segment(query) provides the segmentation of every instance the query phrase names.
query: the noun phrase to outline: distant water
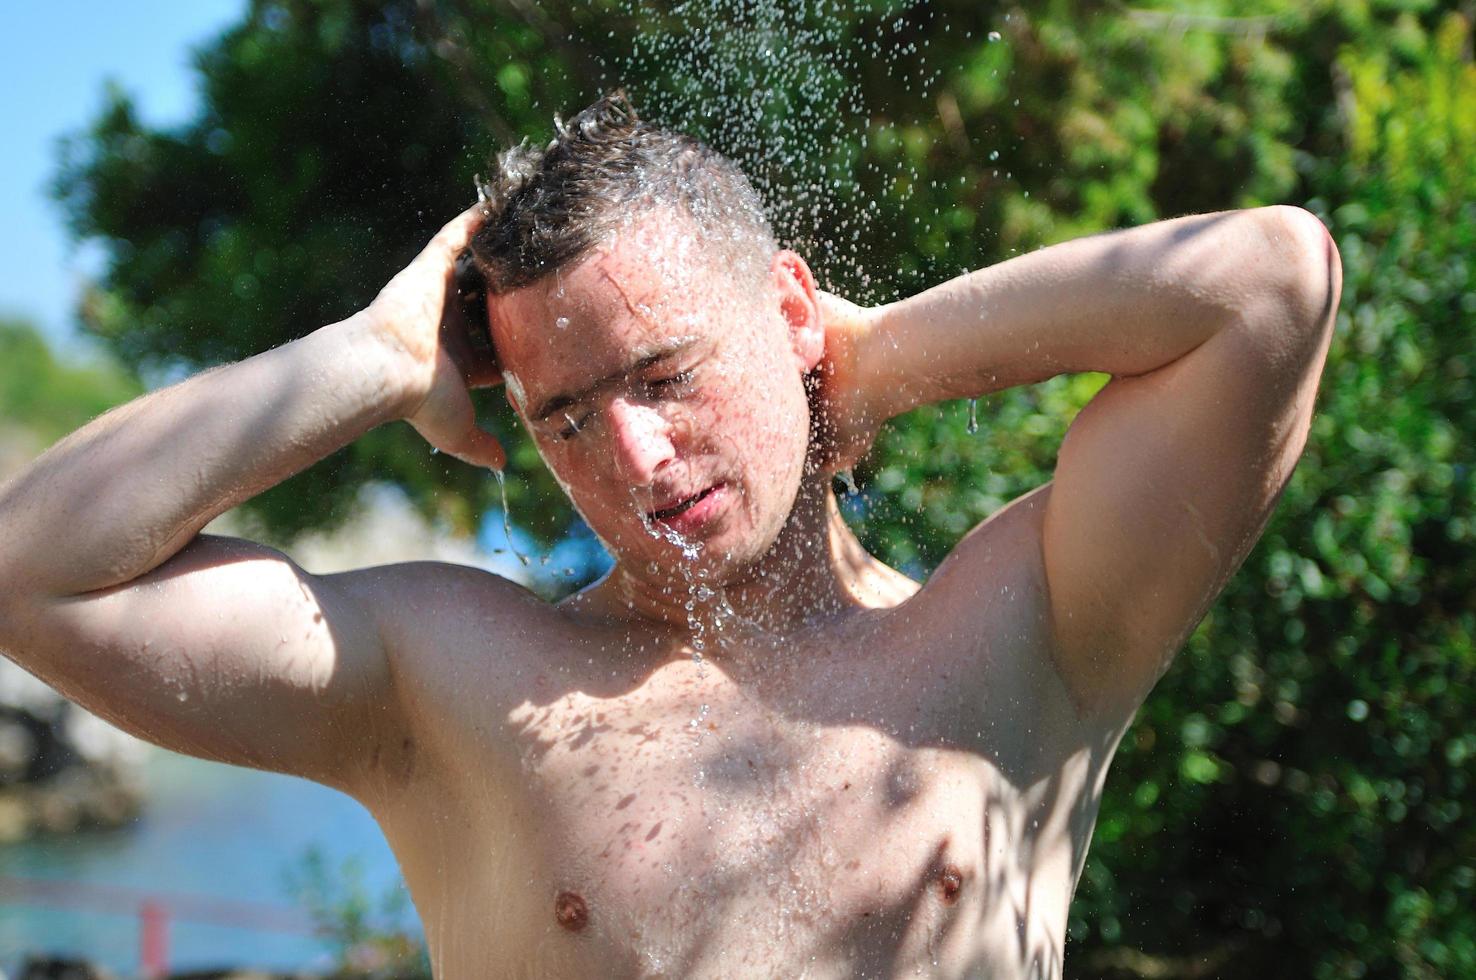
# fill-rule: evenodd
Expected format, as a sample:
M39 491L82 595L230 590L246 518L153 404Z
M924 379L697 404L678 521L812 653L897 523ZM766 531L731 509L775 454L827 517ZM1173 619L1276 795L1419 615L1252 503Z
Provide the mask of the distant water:
M142 818L123 830L0 847L0 876L65 880L292 907L296 904L283 879L311 846L320 849L334 870L348 857L360 860L368 890L376 899L401 881L396 863L371 816L353 799L308 781L190 759L157 750L150 752L143 773L150 801ZM128 977L136 974L139 960L139 919L135 910L107 913L76 909L59 910L0 904L0 973L12 973L25 953L40 952L86 957ZM170 969L177 970L233 965L271 970L314 969L330 966L326 945L312 937L171 920L169 927Z
M289 910L297 905L284 880L291 869L300 869L310 847L321 851L329 869L338 870L346 859L357 860L367 892L376 902L403 883L395 860L371 816L352 798L304 780L205 762L147 747L143 778L147 801L142 818L122 830L0 846L0 878L37 878L267 905ZM0 978L13 973L25 954L40 953L88 958L127 978L138 975L140 918L135 907L106 912L9 904L0 896ZM517 581L536 579L545 592L559 593L592 580L609 568L610 559L583 524L547 550L518 528L505 525L498 510L482 520L477 552L424 555L479 564ZM325 969L331 965L327 944L308 935L242 929L170 919L169 964L172 971L234 966L280 971ZM375 511L377 527L400 512L382 507ZM512 552L533 556L531 569L524 569Z

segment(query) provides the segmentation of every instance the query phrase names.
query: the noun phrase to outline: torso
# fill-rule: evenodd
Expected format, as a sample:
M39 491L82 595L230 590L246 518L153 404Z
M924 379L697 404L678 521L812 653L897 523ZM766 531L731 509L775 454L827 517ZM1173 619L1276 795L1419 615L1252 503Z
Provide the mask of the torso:
M1087 849L1107 761L1122 730L1095 728L1079 720L1050 663L1036 568L1023 549L1035 517L1026 507L959 548L990 547L996 559L967 562L968 578L943 567L917 595L888 607L856 610L783 645L740 630L699 664L679 635L590 623L556 610L527 630L527 648L497 662L465 653L403 678L419 736L393 764L395 789L360 793L387 833L422 917L438 980L492 977L1059 976L1068 904Z

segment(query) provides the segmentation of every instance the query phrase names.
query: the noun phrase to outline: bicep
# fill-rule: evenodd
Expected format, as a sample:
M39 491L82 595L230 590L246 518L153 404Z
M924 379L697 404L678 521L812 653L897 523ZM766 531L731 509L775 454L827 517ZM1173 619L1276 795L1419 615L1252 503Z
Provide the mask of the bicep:
M341 786L359 764L365 726L392 703L391 673L375 627L359 599L334 579L311 576L273 549L236 539L201 536L157 569L130 583L103 591L54 600L34 615L22 662L59 691L122 728L163 747L207 759L295 774Z
M1112 380L1075 420L1062 446L1044 525L1043 547L1058 665L1082 706L1136 707L1255 543L1300 455L1309 425L1329 332L1298 326L1277 335L1277 325L1240 323L1220 330L1195 350L1155 372Z

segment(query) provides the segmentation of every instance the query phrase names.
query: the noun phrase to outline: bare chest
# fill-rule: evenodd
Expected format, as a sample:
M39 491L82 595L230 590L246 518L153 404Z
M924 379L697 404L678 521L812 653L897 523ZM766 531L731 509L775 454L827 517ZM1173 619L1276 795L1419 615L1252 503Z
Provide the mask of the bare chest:
M540 707L528 703L516 713L522 766L539 824L535 837L551 920L570 941L597 946L638 975L727 975L810 961L818 974L848 975L869 964L967 959L976 924L988 914L991 868L998 883L1006 844L1026 805L986 760L941 736L935 719L895 696L889 712L806 711L805 698L766 702L713 668L678 661L658 671L641 691L604 700L575 693ZM832 687L829 704L861 703Z
M854 975L1058 976L1067 907L1090 833L1102 760L1087 751L1022 776L1023 746L1054 725L1032 687L989 665L1025 662L1022 654L916 640L919 632L903 630L850 645L868 656L806 651L787 667L744 672L717 660L699 666L682 655L614 681L609 670L537 669L503 710L442 713L415 791L382 820L424 920L437 976L615 976ZM565 663L603 664L605 651L578 649Z

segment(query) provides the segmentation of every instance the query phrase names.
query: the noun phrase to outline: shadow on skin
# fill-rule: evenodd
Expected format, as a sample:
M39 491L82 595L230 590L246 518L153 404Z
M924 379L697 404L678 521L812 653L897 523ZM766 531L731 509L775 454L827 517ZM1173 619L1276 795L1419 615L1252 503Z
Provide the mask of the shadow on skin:
M988 765L999 777L983 779L982 866L950 850L953 836L969 829L955 826L913 868L896 868L896 879L910 884L852 918L835 913L813 927L826 948L841 950L859 975L891 976L914 966L918 956L916 920L930 921L926 951L946 967L962 966L962 975L1060 977L1062 936L1038 921L1036 869L1043 853L1068 845L1072 875L1080 875L1100 799L1103 771L1121 733L1120 727L1088 737L1079 727L1069 737L1052 734L1049 716L1023 717L1024 707L983 727L951 715L924 717L898 692L953 684L935 656L899 663L880 656L812 661L812 669L789 660L803 678L797 685L758 681L719 659L708 659L705 670L742 688L756 710L769 715L772 744L762 732L703 739L694 751L709 790L750 801L778 824L773 845L754 858L678 884L676 898L706 909L700 915L672 906L666 913L681 918L682 949L668 964L674 976L700 973L732 939L726 932L744 915L711 908L728 896L752 896L767 873L787 873L806 852L803 844L847 816L854 825L858 795L838 793L796 806L789 787L806 773L804 744L782 734L837 728L869 729L892 746L879 764L874 829L865 836L881 841L926 800L926 774L916 752L931 750L966 754ZM630 670L573 669L610 647L593 641L570 654L568 671L554 671L516 733L526 764L537 766L556 747L581 756L619 726L601 706L636 700L661 670L690 664L680 644ZM637 813L642 797L638 786L620 790L622 758L578 759L570 771L614 786L622 813ZM621 730L638 753L684 735L683 716ZM1001 756L990 733L1010 725L1042 731L1038 751ZM557 706L576 695L594 702L585 716L571 724ZM898 651L894 637L857 637L857 650ZM950 652L950 660L988 662L989 652L977 643ZM1023 671L1032 684L1049 683L1054 668L1038 663ZM983 953L964 945L990 921ZM632 822L628 833L636 839L653 832ZM1082 755L1088 761L1065 772L1066 763ZM1001 917L1009 924L1009 940L1004 943Z

